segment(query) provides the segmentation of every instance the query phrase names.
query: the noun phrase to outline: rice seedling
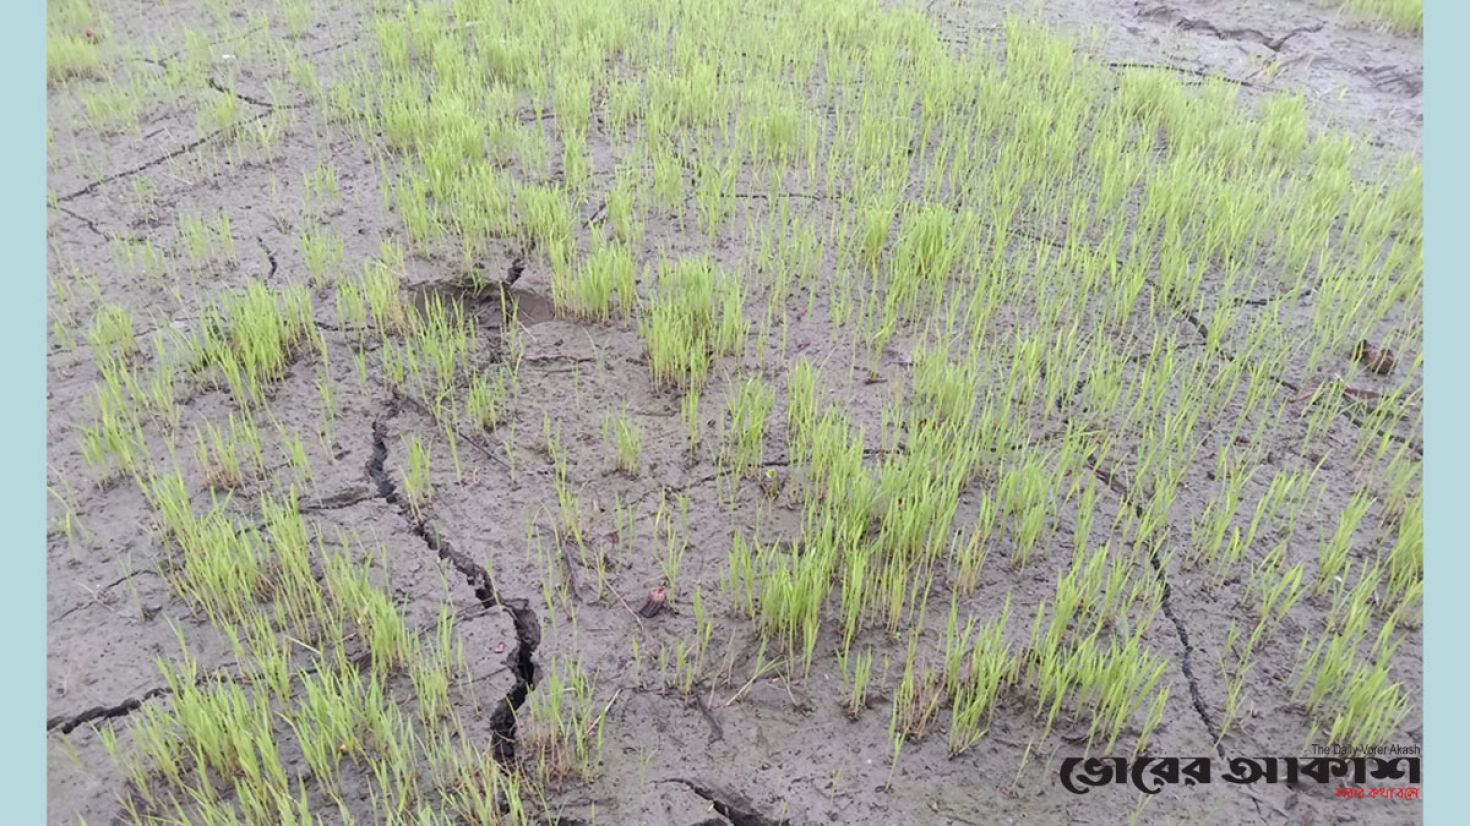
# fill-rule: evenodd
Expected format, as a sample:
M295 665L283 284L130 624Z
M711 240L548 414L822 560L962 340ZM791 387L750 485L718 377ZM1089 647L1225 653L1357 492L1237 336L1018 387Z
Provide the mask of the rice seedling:
M115 305L106 305L99 310L92 326L87 333L87 340L94 357L100 362L125 361L138 351L132 316L125 308Z
M603 420L603 441L612 441L616 452L616 465L619 470L631 476L637 476L640 468L640 458L642 450L642 438L640 430L629 420L626 409L615 418L610 417Z
M624 316L633 311L636 298L634 282L635 270L632 254L627 247L607 245L593 252L578 273L568 281L558 277L553 280L552 298L555 304L569 313L605 322L611 318L615 307Z
M84 32L72 33L48 33L46 47L47 81L53 83L73 78L96 76L102 71L102 60L95 34L90 37Z
M751 475L761 462L764 450L765 435L768 419L775 405L775 393L757 377L752 376L746 379L729 399L727 405L728 425L721 442L725 445L724 456L730 470L737 477Z
M421 518L423 507L432 496L433 490L429 469L430 457L430 447L416 436L410 436L405 446L408 459L408 465L403 478L403 488L406 500L415 514Z

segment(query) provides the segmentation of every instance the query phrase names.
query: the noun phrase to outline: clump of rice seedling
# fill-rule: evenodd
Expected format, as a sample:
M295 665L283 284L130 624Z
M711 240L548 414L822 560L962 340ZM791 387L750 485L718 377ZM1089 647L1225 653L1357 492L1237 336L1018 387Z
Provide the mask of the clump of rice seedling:
M1318 5L1339 7L1345 14L1363 21L1380 24L1395 32L1417 34L1422 32L1424 20L1424 0L1318 0Z
M48 34L46 48L47 76L48 81L53 83L71 78L95 76L100 74L102 65L101 56L96 42L84 33L76 34Z
M196 267L208 264L220 264L235 261L235 245L228 214L221 212L211 221L206 221L203 216L192 213L180 213L178 224L178 235L190 263ZM232 96L223 96L228 99L233 100Z
M556 657L547 669L538 690L530 694L527 732L523 741L526 754L523 759L542 784L557 784L571 778L585 784L595 778L602 753L604 712L595 701L592 683L579 663Z
M205 433L196 433L196 457L205 474L206 482L211 488L227 490L236 488L253 475L264 471L264 461L258 432L248 417L240 420L231 412L227 431L216 428L213 422L205 422Z
M762 460L767 422L775 403L775 392L756 376L750 376L742 383L728 401L728 426L723 440L725 444L724 457L735 476L750 476L758 468Z
M1317 577L1314 587L1314 593L1320 595L1330 588L1333 582L1338 580L1346 573L1345 568L1354 533L1373 501L1361 490L1353 498L1341 516L1335 531L1321 546Z
M100 361L124 360L135 354L138 349L131 315L125 308L115 305L104 305L98 312L92 327L87 334L87 339L95 357Z
M403 488L406 501L416 516L421 516L423 507L431 497L433 490L429 474L430 456L430 447L416 436L410 436L407 441L408 466L403 478Z
M516 194L516 209L524 237L548 253L554 270L564 271L571 262L573 235L573 210L570 201L561 189L540 185L522 187Z
M313 283L319 287L335 283L340 273L341 266L345 253L345 241L341 235L327 230L314 231L309 229L298 236L307 271Z
M508 397L508 390L504 371L496 371L493 379L478 371L471 377L466 398L466 416L476 427L487 431L493 429L501 422L504 415Z
M615 417L605 418L603 424L603 436L605 441L610 439L614 444L616 452L616 465L619 470L631 476L635 476L639 474L642 445L641 433L635 424L629 419L625 410Z
M628 248L620 245L606 245L593 252L576 275L568 278L553 276L552 289L553 302L559 311L604 322L610 319L615 308L625 316L633 311L636 298L634 261Z
M870 647L854 659L850 675L851 685L847 693L847 698L844 704L844 709L850 718L857 719L866 707L867 697L867 690L871 680L873 659L873 652ZM844 675L848 670L844 668Z
M213 371L217 381L227 387L238 403L244 404L262 401L265 385L283 377L287 365L311 340L314 329L309 294L304 286L291 287L280 293L273 293L261 283L255 281L243 292L224 297L218 306L209 308L204 314L202 335L195 345L196 369Z
M655 383L661 387L690 388L702 384L718 344L731 342L720 340L716 322L725 307L725 294L734 287L730 278L719 273L707 257L684 258L676 262L661 261L658 266L657 287L640 325Z

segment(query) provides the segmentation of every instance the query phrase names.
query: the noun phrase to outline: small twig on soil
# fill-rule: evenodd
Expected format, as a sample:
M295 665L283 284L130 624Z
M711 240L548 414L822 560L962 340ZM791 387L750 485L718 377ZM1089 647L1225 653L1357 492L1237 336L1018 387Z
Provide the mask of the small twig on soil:
M588 724L584 732L584 738L589 737L598 725L603 721L613 705L621 695L623 690L620 686L614 693L597 717Z
M637 611L636 612L609 581L607 586L614 595L633 618L638 625L641 632L645 630L642 620Z

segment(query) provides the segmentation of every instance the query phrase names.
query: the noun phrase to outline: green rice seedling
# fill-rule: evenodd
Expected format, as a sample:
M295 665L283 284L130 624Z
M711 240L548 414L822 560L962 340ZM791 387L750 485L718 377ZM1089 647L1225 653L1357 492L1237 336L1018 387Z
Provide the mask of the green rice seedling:
M845 710L850 718L857 719L866 707L868 686L871 680L873 656L872 648L868 648L854 660L851 675L851 685L847 693L847 698L845 702ZM848 673L844 668L844 674Z
M305 445L304 441L299 434L292 432L285 432L283 428L279 428L281 432L282 444L289 466L295 473L298 480L302 482L307 489L315 490L315 479Z
M632 181L626 178L620 173L618 182L607 196L606 208L607 219L612 228L614 237L624 243L635 244L642 241L644 234L644 226L635 209Z
M918 634L912 634L910 638L903 675L894 694L892 719L890 725L890 736L896 740L920 740L937 714L943 697L943 677L941 671L927 664L920 664L917 660Z
M218 305L205 310L200 339L197 343L196 370L214 370L217 381L227 387L238 403L245 404L263 401L264 385L282 378L289 361L307 344L313 331L310 298L304 287L291 287L280 293L272 293L262 283L254 282L244 292L225 296Z
M1317 721L1329 721L1331 742L1354 748L1368 748L1381 743L1396 730L1409 710L1402 684L1389 682L1388 659L1392 655L1393 646L1380 646L1378 656L1369 660L1362 659L1357 648L1364 632L1360 624L1356 629L1347 627L1340 633L1321 638L1303 666L1296 688L1297 695L1309 680L1313 686L1306 699L1307 709Z
M553 301L560 311L605 322L611 318L615 306L623 316L631 314L636 299L634 265L630 249L624 246L608 245L598 249L591 254L580 271L569 279L553 278Z
M787 412L788 452L793 462L798 463L808 460L811 452L811 435L817 419L817 396L815 368L808 359L800 358L794 364L788 377L787 392Z
M543 784L556 784L570 778L586 784L595 778L602 754L604 709L599 709L593 697L592 683L579 663L556 657L548 667L541 688L529 697L528 731L524 740L527 752L526 763L532 767L539 782Z
M698 451L701 430L699 416L699 405L702 392L697 388L690 388L681 401L681 419L684 424L689 437L688 447L691 453Z
M509 393L504 371L496 371L492 379L477 371L471 378L465 404L465 414L469 421L479 428L486 431L492 430L504 420Z
M180 242L184 247L189 261L195 268L208 264L229 262L234 260L234 241L227 214L219 213L211 223L198 214L184 213L179 216L178 233Z
M402 616L394 605L390 596L371 582L370 570L366 566L353 562L343 550L330 555L326 561L326 590L342 616L355 625L356 634L372 655L374 671L383 676L399 671L412 661L416 643Z
M135 75L126 88L110 78L102 85L80 90L79 96L91 126L100 133L128 132L135 135L139 133L138 107L145 94L141 82Z
M116 376L104 376L104 386L99 387L95 397L95 424L91 426L80 426L81 446L84 461L101 474L99 482L106 481L114 473L135 474L142 470L148 454L141 422L131 401L131 396Z
M858 248L864 265L872 272L877 272L879 258L887 243L897 211L897 200L892 194L879 197L877 202L865 208L863 213Z
M568 480L569 457L566 449L561 440L560 422L554 428L549 415L544 412L542 430L546 454L552 463L556 481L563 486Z
M423 518L422 509L432 496L433 490L429 469L430 457L430 447L416 436L409 436L406 442L408 466L402 481L405 498L410 508L418 518Z
M1341 516L1335 531L1321 546L1317 575L1313 589L1314 595L1320 595L1326 591L1334 581L1340 581L1342 576L1346 573L1344 568L1355 531L1373 502L1365 492L1359 491L1354 496Z
M466 320L461 304L456 299L446 304L441 295L433 295L426 304L422 313L413 310L409 314L409 329L401 350L401 357L418 399L443 423L452 412L449 401L458 389L462 376L461 365L468 362L470 354L476 350L475 330Z
M538 185L533 185L518 189L515 199L515 208L524 238L546 251L552 262L554 271L565 270L570 263L573 238L573 212L571 203L561 189Z
M1008 595L1000 616L994 621L976 630L971 644L969 634L964 635L968 650L968 659L964 650L947 651L947 657L954 658L954 664L947 670L945 690L952 696L952 716L949 734L949 750L952 755L965 752L984 736L994 710L994 704L998 694L1017 679L1020 662L1012 653L1004 637L1004 630L1009 618L1010 599Z
M722 441L725 446L723 455L727 465L737 477L751 475L762 461L767 423L775 404L775 392L757 377L751 376L745 380L727 402L728 425Z
M753 621L756 617L756 595L757 557L760 552L759 546L752 547L740 531L736 531L733 536L725 577L722 581L722 591L734 604L737 609L743 611Z
M421 720L427 725L432 725L450 716L452 712L450 694L450 686L454 669L454 618L448 606L441 606L433 638L429 640L430 650L421 651L412 660L409 666L410 675L418 705Z
M932 415L932 422L951 422L966 423L970 420L978 395L978 376L974 364L957 364L948 360L943 354L935 351L922 350L914 356L914 408Z
M1422 32L1424 19L1424 0L1318 0L1318 6L1337 6L1344 14L1357 19L1382 25L1395 32L1415 34Z
M707 257L681 259L676 262L661 261L658 266L656 291L640 323L640 330L646 346L651 370L656 386L685 389L701 385L709 368L711 355L716 349L717 313L722 311L724 293L732 288L730 279L717 273Z
M228 432L216 428L213 422L206 422L203 434L196 430L196 458L210 488L230 491L265 470L258 430L248 418L238 420L232 412L228 419Z
M580 202L583 198L593 173L592 157L587 148L585 131L563 131L562 179L570 193Z
M1423 578L1423 499L1417 497L1400 520L1398 534L1387 556L1385 564L1388 572L1383 604L1385 611L1392 605L1394 610L1402 610L1407 615L1412 606L1422 600Z
M642 446L641 432L629 418L626 409L615 417L609 416L603 420L603 441L611 441L615 449L617 469L631 476L638 476Z
M90 77L100 75L102 68L102 61L97 44L84 33L72 34L48 34L46 48L47 79L49 83L57 83L71 78Z
M304 182L308 203L314 202L316 206L323 206L338 200L340 196L337 176L335 168L329 161L321 161L313 168L303 173Z
M132 357L138 351L132 316L125 308L117 305L105 305L98 310L93 324L87 334L87 340L97 361L123 361Z
M345 253L345 242L342 236L327 230L319 231L306 230L298 236L304 261L312 283L319 288L336 284L341 274L341 266Z
M661 502L659 510L655 515L655 534L663 533L666 540L666 552L662 564L663 575L669 590L668 598L672 599L677 586L677 576L683 557L689 546L687 521L688 501L687 494L680 494L679 500L681 528L674 525L674 518L667 508L667 501Z
M311 24L311 8L309 4L300 0L282 0L279 4L283 20L286 25L288 36L292 38L299 38L303 36Z

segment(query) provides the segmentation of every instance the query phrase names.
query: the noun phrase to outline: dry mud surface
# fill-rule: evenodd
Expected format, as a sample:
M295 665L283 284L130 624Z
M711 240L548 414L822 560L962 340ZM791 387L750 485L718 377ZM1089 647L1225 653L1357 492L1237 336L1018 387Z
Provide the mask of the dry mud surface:
M243 525L260 522L260 496L298 486L305 523L329 542L342 533L410 628L432 632L444 606L454 614L466 675L452 693L460 740L511 767L527 757L525 713L555 670L575 661L589 678L601 749L592 780L554 783L528 804L534 820L557 823L911 824L1058 823L1382 824L1419 822L1416 803L1334 800L1330 784L1169 786L1146 800L1125 785L1069 795L1056 780L1060 760L1088 753L1087 719L1066 708L1045 738L1032 691L1018 687L997 697L986 736L956 757L946 749L947 710L894 761L889 709L901 682L908 637L865 627L853 648L877 651L866 711L853 721L840 703L849 684L833 655L840 642L834 594L809 674L795 665L756 675L778 648L762 651L754 626L722 589L735 533L795 541L804 525L786 450L785 358L750 353L715 372L701 399L702 438L691 450L679 395L653 386L637 322L592 323L553 312L552 265L541 251L511 239L489 242L468 270L491 289L467 290L463 260L450 243L438 254L408 253L402 265L403 293L420 308L437 296L457 299L478 331L472 362L493 367L507 359L506 314L515 328L519 378L495 430L460 440L455 473L443 430L423 403L387 389L372 341L362 380L356 339L333 312L334 289L312 286L313 319L327 358L309 348L270 390L269 418L261 421L265 471L215 494L194 458L196 429L227 426L236 405L224 391L178 387L177 457L163 449L164 424L149 420L150 468L178 467L199 509L215 499ZM183 642L201 673L251 684L237 646L170 584L172 553L140 483L127 473L106 481L84 458L81 432L96 420L97 356L85 333L105 304L129 310L143 363L152 357L154 332L199 333L210 304L256 280L273 290L312 282L301 238L307 175L325 161L335 169L336 202L309 217L318 231L343 239L341 271L353 275L404 232L402 216L385 206L377 146L309 100L289 70L239 48L220 28L249 33L255 13L204 6L103 0L105 54L119 82L166 73L169 62L203 51L211 88L146 87L135 128L91 126L87 108L105 82L77 77L50 89L52 334L48 379L51 528L48 546L49 811L52 823L177 822L192 810L142 806L125 767L132 722L173 702L158 663L177 660ZM1277 90L1304 92L1312 129L1344 129L1365 145L1369 165L1420 150L1421 44L1307 2L1101 1L1027 4L1055 32L1103 31L1083 48L1112 66L1164 65L1190 82L1229 78L1246 106ZM1241 575L1218 583L1180 555L1162 560L1163 606L1140 640L1167 665L1154 688L1169 693L1147 753L1162 756L1296 755L1325 739L1294 692L1301 640L1323 629L1332 601L1308 596L1289 612L1255 657L1244 708L1221 739L1230 688L1220 666L1231 621L1249 614ZM851 352L829 332L830 294L792 303L781 352L820 363L821 387L868 434L868 463L882 458L883 411L914 369L907 339L891 340L870 375L850 368ZM1371 473L1352 454L1361 426L1350 410L1328 421L1305 456L1295 430L1262 447L1254 498L1279 469L1319 466L1316 498L1287 554L1314 576L1319 545ZM1005 564L1004 536L958 612L988 622L1009 598L1016 645L1068 566L1077 505L1059 508L1054 543L1018 572ZM371 4L314 7L305 31L282 42L327 88L374 54ZM736 375L763 375L778 400L756 474L731 493L715 457ZM318 789L285 734L281 749L293 796L305 795L321 822L375 822L379 795L371 772L345 777L336 802ZM665 215L648 214L639 256L712 250L717 263L737 267L745 241L736 225L712 245ZM956 51L998 40L1005 3L939 3L924 10ZM1410 708L1385 742L1416 746L1422 737L1419 629L1402 624L1391 670ZM198 268L186 263L178 215L228 215L234 259ZM1217 490L1213 445L1183 471L1172 519L1181 544ZM593 126L588 147L594 172L574 224L584 245L613 185L613 142ZM1278 368L1273 391L1288 401L1351 364L1351 353L1330 353L1312 365L1305 353ZM1134 511L1124 469L1096 474L1095 542L1106 542L1115 515ZM699 613L714 618L706 665L687 695L668 685L678 649L695 638ZM638 608L666 575L665 529L683 510L684 553L667 607L644 618ZM236 128L279 129L267 154L197 122L223 98L234 99ZM433 499L419 512L404 499L411 438L432 444ZM642 432L639 473L619 472L603 426L619 410ZM1400 341L1396 375L1359 375L1354 386L1386 394L1417 368L1417 342ZM941 643L951 598L941 570L920 643L926 653ZM1158 328L1194 352L1207 333L1199 316L1158 312ZM559 535L559 490L576 491L585 547ZM1353 537L1352 560L1368 559L1393 541L1365 527ZM960 493L956 527L974 524L985 480ZM127 258L148 245L174 263L162 278ZM817 226L834 219L830 203L790 199ZM281 437L298 433L312 476L303 480ZM1384 439L1418 452L1418 424L1410 420ZM322 382L336 389L329 433L322 435ZM1114 753L1131 750L1145 714L1130 720ZM389 679L393 701L413 708L412 685ZM1061 413L1029 425L1038 438L1065 424ZM764 294L746 296L753 319L765 312ZM1276 542L1263 536L1248 553L1259 560ZM292 669L311 667L304 641ZM569 484L554 466L562 450Z

